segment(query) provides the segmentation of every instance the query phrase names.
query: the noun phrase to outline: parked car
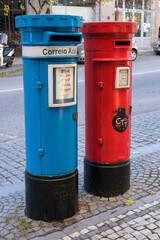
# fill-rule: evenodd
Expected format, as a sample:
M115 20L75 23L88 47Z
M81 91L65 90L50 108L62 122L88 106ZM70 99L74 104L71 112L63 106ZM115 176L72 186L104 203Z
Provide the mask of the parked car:
M138 55L138 48L137 44L134 37L133 39L132 37L132 47L131 58L134 60L132 61L136 60L136 59Z
M160 41L159 41L155 43L153 47L154 52L158 55L160 55Z
M82 43L80 44L79 44L77 49L77 53L79 57L78 58L78 62L80 63L84 63L85 59L84 50L84 44ZM137 44L134 38L132 40L132 48L131 57L133 60L133 61L137 58L138 54L138 49Z
M77 55L79 56L78 59L79 64L80 63L84 63L85 58L84 60L85 56L84 58L84 44L82 43L78 45L77 50Z

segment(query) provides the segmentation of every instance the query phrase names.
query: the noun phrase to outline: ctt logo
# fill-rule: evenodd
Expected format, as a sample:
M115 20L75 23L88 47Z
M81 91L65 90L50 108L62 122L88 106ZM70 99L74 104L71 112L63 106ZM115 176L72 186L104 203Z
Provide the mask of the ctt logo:
M128 116L126 112L125 113L125 108L119 108L118 111L114 111L112 112L117 112L117 113L114 117L112 123L114 129L119 132L123 132L127 129L128 123Z

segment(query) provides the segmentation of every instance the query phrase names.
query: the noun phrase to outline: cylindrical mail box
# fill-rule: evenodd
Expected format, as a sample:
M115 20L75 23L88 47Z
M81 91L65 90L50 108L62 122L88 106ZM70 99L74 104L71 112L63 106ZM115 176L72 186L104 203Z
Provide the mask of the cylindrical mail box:
M84 38L85 62L85 147L84 174L84 187L88 192L96 195L110 197L122 194L130 188L130 138L131 116L131 96L132 74L132 63L131 54L133 33L137 32L137 27L136 23L126 22L96 22L91 23L85 23L82 31Z
M77 160L77 57L77 45L81 43L82 35L78 30L82 25L82 17L75 16L55 15L30 15L26 16L20 16L16 17L16 27L21 29L21 37L23 65L24 94L25 112L26 162L26 172L25 176L26 192L26 215L32 219L49 221L65 219L74 215L78 208L78 183Z

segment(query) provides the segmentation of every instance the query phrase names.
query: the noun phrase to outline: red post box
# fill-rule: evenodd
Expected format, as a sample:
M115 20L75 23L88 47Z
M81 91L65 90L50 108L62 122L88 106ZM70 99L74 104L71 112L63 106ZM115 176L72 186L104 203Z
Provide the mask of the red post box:
M131 100L132 70L132 63L131 54L133 33L137 33L137 24L129 22L94 22L90 23L85 23L82 31L84 38L85 62L85 142L84 179L84 186L86 191L96 195L109 197L119 195L125 193L130 187L130 140L131 118Z

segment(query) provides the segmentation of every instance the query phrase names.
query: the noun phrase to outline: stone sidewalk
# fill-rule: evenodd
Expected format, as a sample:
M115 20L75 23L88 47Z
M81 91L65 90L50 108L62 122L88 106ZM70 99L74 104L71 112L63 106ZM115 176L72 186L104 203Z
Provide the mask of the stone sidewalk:
M79 210L77 214L71 218L58 222L47 223L40 221L34 221L24 216L25 205L24 200L24 182L25 160L25 144L24 139L20 139L13 137L0 134L0 217L0 239L19 239L23 240L27 239L52 240L61 239L65 240L92 239L125 239L129 240L136 239L160 239L160 146L160 111L153 113L132 117L131 152L131 167L132 171L131 178L131 186L130 190L121 196L111 198L97 197L86 193L83 188L83 160L85 153L84 144L85 146L84 127L78 128L78 159L79 181ZM127 200L132 200L133 205L129 206L123 202Z

